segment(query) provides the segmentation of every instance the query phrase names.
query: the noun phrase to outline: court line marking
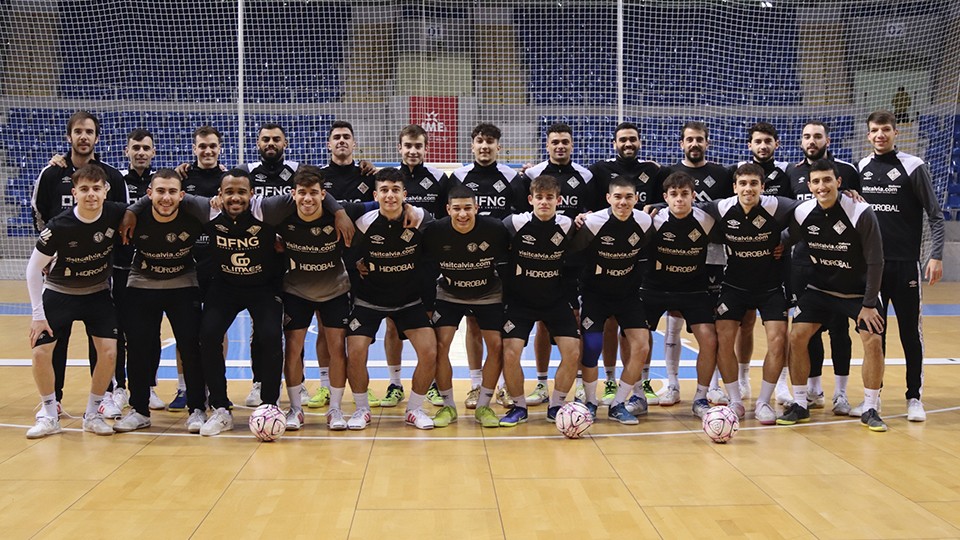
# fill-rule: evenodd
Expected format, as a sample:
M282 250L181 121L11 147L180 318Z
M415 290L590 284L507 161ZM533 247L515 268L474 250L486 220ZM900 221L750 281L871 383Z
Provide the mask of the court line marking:
M301 440L365 441L462 441L564 439L563 434L551 435L485 436L446 437L429 437L367 436L363 437L347 436L291 436L290 439ZM701 429L632 433L615 433L597 434L587 433L584 439L597 438L609 438L640 437L703 434ZM849 418L842 420L832 420L785 426L755 426L741 427L739 431L755 431L769 429L782 429L807 428L826 425L854 423L860 420L853 418ZM134 435L156 437L188 437L203 438L200 434L183 433L151 432L138 430L114 435L124 437ZM250 434L222 434L214 437L250 440L257 440ZM956 411L960 410L959 406L926 411L928 415ZM32 425L27 425L0 423L0 428L12 428L29 429ZM63 428L63 432L83 432L82 428ZM884 417L885 419L906 418L906 413ZM380 417L380 421L385 419L403 421L402 415L394 417ZM417 430L410 433L421 433L426 430Z

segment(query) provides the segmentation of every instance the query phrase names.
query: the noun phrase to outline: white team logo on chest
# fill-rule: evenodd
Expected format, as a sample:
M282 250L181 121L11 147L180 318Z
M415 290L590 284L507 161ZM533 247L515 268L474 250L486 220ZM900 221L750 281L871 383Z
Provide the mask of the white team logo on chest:
M847 227L840 221L839 221L832 227L836 232L837 234L841 234L845 231Z
M488 243L484 241L479 246L479 247L481 251L485 251L489 248L489 244Z
M103 233L99 231L98 231L93 235L93 240L97 243L101 243L104 239L105 237Z
M568 179L567 183L571 188L576 189L580 184L579 180L575 177L570 177L572 178Z
M815 225L809 225L807 229L809 234L814 235L818 235L820 228Z
M475 243L471 242L465 247L467 247L467 251L472 253L477 251L476 250L478 249L478 245Z
M426 190L430 188L433 184L434 183L431 179L427 178L423 178L425 179L421 180L420 185Z
M766 219L761 216L757 216L753 221L752 224L758 229L762 228L765 223L766 223Z
M507 187L502 180L498 180L493 186L496 190L498 193L503 191Z
M740 222L736 220L730 219L727 223L728 228L733 229L738 229L740 225Z
M631 246L634 246L639 242L640 238L636 233L634 233L627 239Z
M321 227L311 227L310 229L310 233L314 236L319 236L323 231Z
M716 182L712 177L713 176L707 176L703 181L704 184L708 187L712 187L714 186Z
M612 246L614 243L614 237L607 235L600 237L601 243L603 245L608 246Z
M551 239L551 242L558 246L563 241L564 237L561 233L557 232Z
M412 238L413 238L414 234L410 229L405 229L403 233L400 236L402 240L409 243Z
M281 180L282 178L285 182L291 178L292 174L290 170L285 168L280 174Z
M694 229L689 233L688 238L692 241L696 242L702 235L701 234L698 230Z
M642 173L638 178L638 181L645 184L649 181L650 177L646 173Z
M173 243L177 240L177 236L175 233L171 232L165 235L165 240L169 243Z
M901 176L901 174L899 170L895 168L890 170L887 174L888 178L891 180L895 180Z

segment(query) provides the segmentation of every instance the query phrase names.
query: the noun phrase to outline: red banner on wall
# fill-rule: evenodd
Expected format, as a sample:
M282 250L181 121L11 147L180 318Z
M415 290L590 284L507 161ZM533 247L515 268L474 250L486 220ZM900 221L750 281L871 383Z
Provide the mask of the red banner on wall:
M420 125L428 134L428 149L427 160L431 162L451 162L456 161L457 151L458 113L458 97L412 96L410 100L410 123Z

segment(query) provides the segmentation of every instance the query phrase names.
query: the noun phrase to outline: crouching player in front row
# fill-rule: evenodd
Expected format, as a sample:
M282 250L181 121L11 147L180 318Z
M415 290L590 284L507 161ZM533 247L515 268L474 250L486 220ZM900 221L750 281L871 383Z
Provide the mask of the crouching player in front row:
M777 424L788 425L809 421L807 386L810 364L807 344L816 331L836 313L841 313L856 321L864 352L862 371L865 396L861 423L873 431L886 431L887 427L878 414L878 403L884 368L884 355L882 347L883 320L878 308L880 304L879 294L883 271L883 249L877 218L869 204L839 196L841 182L833 162L822 158L811 165L808 178L808 188L816 199L803 202L796 208L790 228L790 242L804 240L808 245L813 271L806 289L798 292L799 297L790 334L790 354L789 365L795 401L777 420Z
M92 376L90 393L82 424L83 430L100 435L111 435L115 430L105 422L99 408L114 371L117 346L117 320L107 281L113 272L111 261L115 238L126 207L124 203L105 202L109 187L106 174L98 165L89 164L77 170L71 177L73 197L77 206L52 218L41 233L27 266L26 275L32 310L30 337L34 378L42 401L35 425L27 431L27 438L39 438L61 432L55 394L52 355L59 336L65 334L75 320L82 320L93 340L98 360ZM55 259L55 263L48 273L44 284L43 271Z

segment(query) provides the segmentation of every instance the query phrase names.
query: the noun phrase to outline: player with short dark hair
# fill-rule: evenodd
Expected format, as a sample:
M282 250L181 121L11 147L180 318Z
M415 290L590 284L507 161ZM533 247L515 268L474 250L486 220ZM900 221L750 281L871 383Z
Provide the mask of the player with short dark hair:
M896 310L900 339L906 359L907 417L910 421L925 421L926 417L922 402L923 370L923 347L921 309L921 284L926 278L932 286L941 279L944 238L943 214L933 188L928 166L922 159L898 150L896 144L898 134L896 117L890 111L874 111L867 119L868 139L873 147L873 153L861 160L858 166L863 197L872 207L876 214L883 240L884 268L881 290L882 307L880 311L887 329L887 308L891 300ZM930 259L922 276L920 255L924 228L923 216L927 217L931 233L931 248ZM883 334L884 349L886 342L886 330Z
M809 421L807 377L810 369L808 342L822 324L833 319L838 312L856 321L864 352L862 372L864 388L864 402L861 423L872 431L887 431L887 426L878 414L879 396L884 371L884 356L882 344L883 318L879 311L881 282L883 274L883 245L876 216L870 205L840 195L841 182L835 165L830 159L818 159L809 166L808 188L815 198L804 202L796 208L790 228L791 241L803 239L807 244L813 269L805 290L801 290L790 333L790 354L789 365L795 400L777 420L777 424L790 425Z
M99 165L87 162L71 175L71 199L77 202L72 210L63 212L46 222L28 262L26 274L33 315L29 336L32 350L34 376L42 402L35 424L26 434L28 438L38 438L61 432L52 359L56 343L75 320L83 321L96 348L98 361L93 369L90 392L83 420L83 430L109 436L114 430L105 422L101 406L113 375L116 352L117 322L108 282L111 275L114 243L127 204L113 201L105 202L110 188L107 175ZM44 269L53 262L44 280ZM93 138L81 136L89 145Z

